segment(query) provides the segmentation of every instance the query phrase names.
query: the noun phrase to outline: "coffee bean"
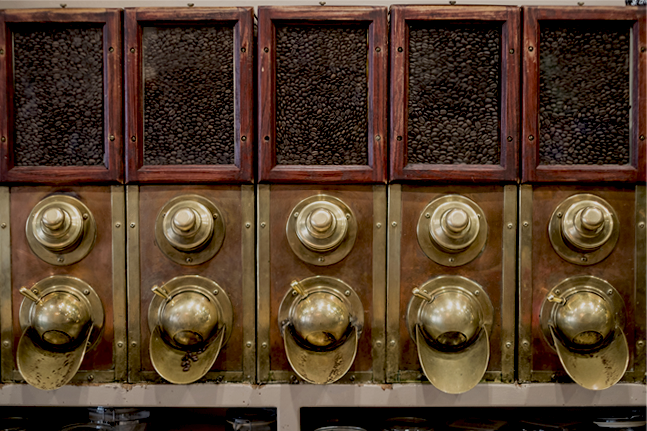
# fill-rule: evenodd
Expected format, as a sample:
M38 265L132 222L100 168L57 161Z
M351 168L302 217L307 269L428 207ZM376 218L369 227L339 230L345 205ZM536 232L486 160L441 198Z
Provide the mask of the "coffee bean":
M501 26L488 24L468 25L417 23L409 26L409 46L408 163L437 164L500 164L499 114L500 106L499 84L500 78Z
M367 63L368 59L367 28L356 26L276 26L276 141L277 163L284 165L368 165L368 82Z
M539 112L540 142L539 151L541 164L561 165L582 164L592 165L611 164L621 165L629 163L630 152L629 139L630 103L629 78L630 25L605 21L603 26L599 23L548 23L540 25L540 67Z
M234 163L234 126L233 26L183 26L179 27L145 27L143 33L144 115L144 165L205 165Z
M102 28L75 27L71 24L39 24L16 27L13 34L14 54L14 113L15 123L14 162L16 166L87 166L104 164L103 119L103 36Z

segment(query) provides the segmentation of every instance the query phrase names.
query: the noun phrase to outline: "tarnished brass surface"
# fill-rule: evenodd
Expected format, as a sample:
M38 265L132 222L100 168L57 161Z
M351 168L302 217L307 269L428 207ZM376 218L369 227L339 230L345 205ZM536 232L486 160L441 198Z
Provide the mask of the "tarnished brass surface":
M364 324L364 311L361 300L351 286L336 278L321 276L315 276L291 283L291 290L287 291L279 308L278 321L284 340L287 357L294 371L302 378L310 383L321 384L334 383L346 373L352 364L357 352L357 342L361 336Z
M19 372L29 384L43 390L55 389L64 385L72 379L78 370L86 350L96 344L101 334L104 324L104 315L101 300L92 287L80 279L66 276L52 276L35 283L30 290L22 287L21 292L25 296L20 309L20 321L23 332L18 345L16 357Z
M450 194L435 199L426 206L419 216L417 230L418 242L424 253L435 262L445 266L461 266L475 259L482 251L486 243L488 234L488 228L485 215L479 206L473 201L461 195Z
M55 194L45 198L34 206L27 220L25 231L30 248L38 257L49 264L61 266L74 264L87 256L94 245L96 237L96 224L92 212L79 200L72 196L61 194Z
M0 298L4 298L0 303L0 341L5 348L0 349L0 363L1 377L3 382L7 382L11 381L14 367L13 350L12 317L12 305L11 301L12 295L11 252L11 234L10 199L9 187L0 187Z
M611 205L603 199L593 194L582 193L568 197L556 207L551 217L548 228L550 239L554 249L562 258L571 263L587 266L595 264L606 258L612 251L618 240L620 227L616 213Z
M290 245L295 254L304 261L313 265L322 266L332 265L345 258L352 249L357 235L357 221L351 208L338 198L329 195L321 194L308 197L297 204L287 216L286 234Z
M218 251L222 245L225 235L225 222L217 206L211 201L203 196L192 194L188 194L172 198L160 209L155 222L155 238L158 245L166 257L177 263L184 265L199 265L212 258Z
M123 281L124 271L123 246L113 250L113 240L120 235L114 231L123 231L128 227L123 224L116 228L113 211L123 214L123 186L48 187L30 186L10 188L11 225L11 259L14 263L11 268L10 299L3 301L7 308L3 308L2 318L8 317L8 322L3 320L2 334L10 339L9 360L3 355L3 364L8 364L2 375L5 381L22 380L14 359L19 339L23 332L19 319L21 302L24 298L19 291L20 287L33 285L40 280L51 275L71 276L83 280L92 287L101 300L104 311L104 328L94 347L86 352L79 369L71 382L112 382L125 376L126 365L125 360L126 342L124 338L116 339L116 334L125 335L125 297L118 290L124 288ZM64 195L73 197L83 203L94 217L96 224L96 241L88 256L72 265L62 266L48 264L33 254L28 244L25 229L30 212L41 201L51 195Z

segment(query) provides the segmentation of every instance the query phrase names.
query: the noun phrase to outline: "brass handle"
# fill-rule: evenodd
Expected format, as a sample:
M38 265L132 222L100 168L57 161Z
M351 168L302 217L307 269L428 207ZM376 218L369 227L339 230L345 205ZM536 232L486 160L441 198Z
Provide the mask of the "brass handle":
M563 305L566 303L566 299L550 294L549 296L548 294L547 300L550 302L557 303L561 305Z
M305 296L305 290L301 284L297 280L293 280L290 285L291 287L297 294L301 296Z
M41 299L38 295L29 289L25 287L21 287L19 290L20 293L27 298L36 303L40 303Z
M151 288L152 292L164 299L166 300L170 300L172 298L171 297L167 291L162 287L156 285Z
M412 290L413 295L418 297L429 302L430 302L434 299L426 292L422 291L416 287Z

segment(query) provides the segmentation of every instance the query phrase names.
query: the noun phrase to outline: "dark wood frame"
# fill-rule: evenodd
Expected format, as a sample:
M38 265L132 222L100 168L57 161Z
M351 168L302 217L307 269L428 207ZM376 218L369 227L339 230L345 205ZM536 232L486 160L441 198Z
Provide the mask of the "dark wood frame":
M181 182L204 183L212 182L249 183L253 181L253 134L254 130L253 115L253 7L227 7L225 8L125 8L124 13L124 39L126 120L125 124L126 136L126 178L128 183L176 183ZM144 165L143 92L142 65L142 26L165 24L188 25L234 23L234 83L235 99L234 165Z
M425 181L494 182L505 181L516 181L518 177L519 110L520 58L519 51L521 26L520 8L516 7L496 6L419 6L395 5L391 8L391 55L390 150L390 180ZM501 55L500 136L501 159L499 165L407 164L408 138L409 25L410 21L451 23L458 22L499 22L502 26Z
M4 54L0 56L0 134L2 138L0 145L0 180L17 183L64 184L111 182L123 182L122 90L121 33L121 11L117 9L18 9L0 11L0 47ZM103 24L103 58L104 144L107 166L15 166L13 150L14 133L13 126L13 50L11 26L26 23L87 23L99 25Z
M288 7L272 6L259 6L258 11L258 104L259 180L266 182L327 183L382 183L386 181L387 99L388 47L387 7L303 6ZM276 159L276 76L276 49L275 22L308 25L339 23L368 23L368 93L368 165L356 166L278 165Z
M638 7L574 7L524 7L523 83L522 162L522 182L646 182L646 157L645 135L647 135L647 54L644 50L647 43L646 16ZM631 49L633 62L630 66L633 92L631 101L632 111L632 132L630 136L630 163L626 165L539 165L539 138L539 121L538 117L539 95L539 45L540 21L568 21L570 20L596 20L602 25L607 21L633 21L633 37Z

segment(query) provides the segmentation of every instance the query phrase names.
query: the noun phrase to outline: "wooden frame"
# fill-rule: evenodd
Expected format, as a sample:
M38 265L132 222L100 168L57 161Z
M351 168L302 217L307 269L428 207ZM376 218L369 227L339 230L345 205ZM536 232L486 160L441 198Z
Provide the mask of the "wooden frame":
M128 8L124 9L124 55L125 59L126 107L126 178L128 183L176 183L180 182L205 183L212 182L249 183L253 181L253 49L253 7L230 7L224 8ZM220 22L234 23L234 111L235 115L234 150L234 165L144 165L143 85L142 70L142 29L143 25L168 24L212 24L216 25Z
M523 71L524 80L523 84L522 165L522 182L645 182L646 155L645 136L647 132L647 54L645 50L647 43L646 16L635 7L523 7L524 22ZM633 22L633 37L630 57L633 61L630 66L632 94L631 101L632 110L630 144L630 162L626 165L539 165L539 139L533 139L539 135L539 49L540 21L569 21L578 20L600 21L601 26L607 21L624 21Z
M520 11L518 7L493 6L417 6L395 5L391 7L391 48L390 157L390 168L391 180L426 181L492 182L507 181L516 181L518 177L518 146L519 114L518 109L520 72ZM500 22L502 26L501 55L500 135L501 160L499 165L407 164L408 138L409 21L454 23L459 22Z
M258 104L259 180L266 182L333 183L380 183L386 181L387 74L388 70L387 8L383 7L351 7L339 6L314 7L302 6L288 7L260 6L258 12ZM351 165L347 166L287 165L278 165L276 158L276 51L275 22L312 25L338 23L368 23L368 156L368 166Z
M0 180L17 183L68 184L107 182L122 182L123 177L122 95L121 50L121 26L120 9L62 9L56 10L36 9L0 10ZM104 120L103 129L104 155L107 166L15 166L13 150L14 137L13 110L14 95L13 80L13 57L12 26L26 23L78 23L103 25L103 112Z

